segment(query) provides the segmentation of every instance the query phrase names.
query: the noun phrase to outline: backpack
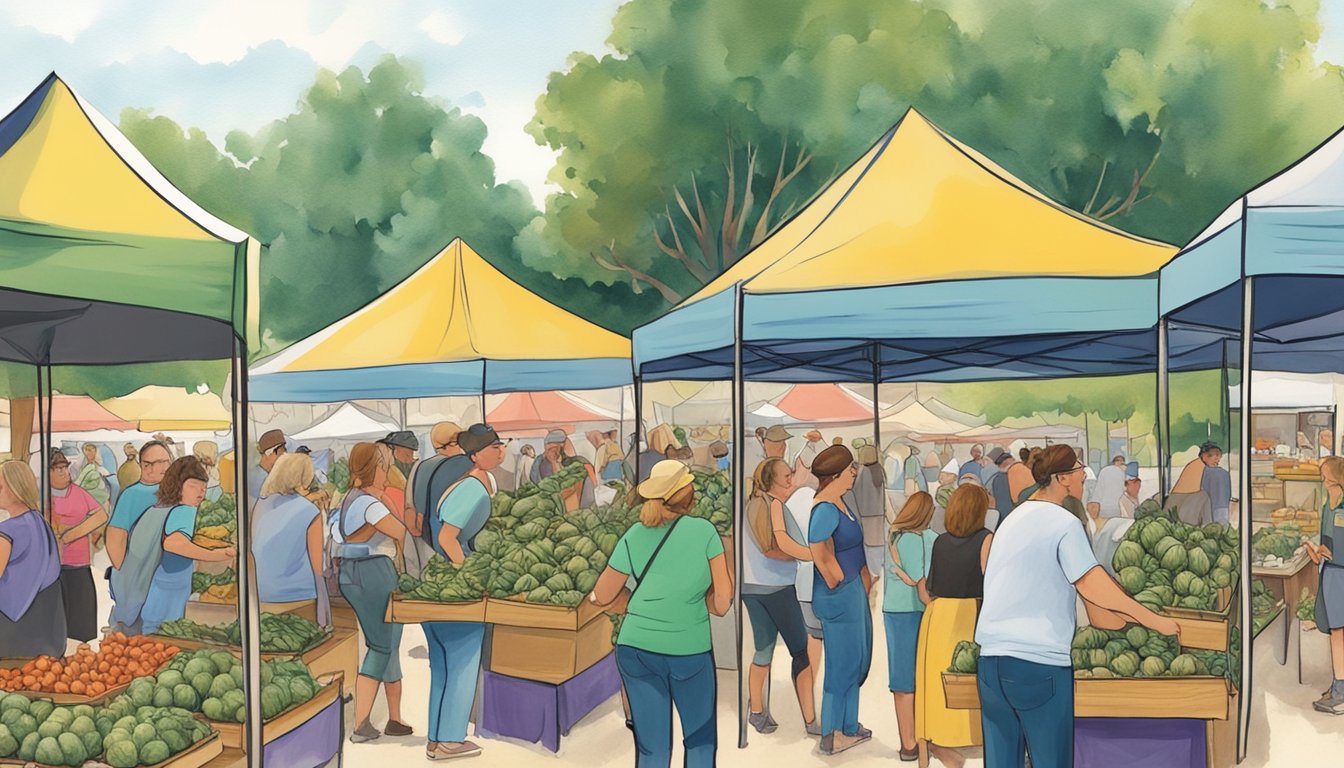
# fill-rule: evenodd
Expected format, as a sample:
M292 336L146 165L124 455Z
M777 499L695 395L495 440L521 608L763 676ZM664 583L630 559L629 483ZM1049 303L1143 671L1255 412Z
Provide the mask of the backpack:
M412 504L417 514L422 517L421 538L434 548L438 530L436 510L445 493L472 469L474 463L465 455L449 457L434 456L418 464L413 472L410 491Z

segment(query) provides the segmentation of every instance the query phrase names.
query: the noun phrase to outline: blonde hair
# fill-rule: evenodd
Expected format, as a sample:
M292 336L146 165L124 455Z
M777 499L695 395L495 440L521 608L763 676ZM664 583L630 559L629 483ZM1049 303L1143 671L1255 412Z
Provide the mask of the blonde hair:
M694 484L689 484L665 500L656 498L644 500L640 513L640 521L645 527L656 528L665 525L677 516L686 514L693 507L694 493Z
M928 528L934 512L935 506L933 497L926 492L921 491L911 495L903 506L890 526L890 533L921 531Z
M763 551L771 547L774 541L773 528L769 502L765 497L777 478L780 468L788 470L788 464L780 457L769 457L760 463L754 472L750 493L752 499L747 506L747 523L749 528Z
M259 496L264 497L297 493L308 488L314 479L315 470L310 456L300 453L286 453L279 457L261 487Z
M39 493L35 476L27 463L17 460L8 460L0 464L0 474L3 478L5 486L9 488L12 494L31 510L38 510L41 506Z

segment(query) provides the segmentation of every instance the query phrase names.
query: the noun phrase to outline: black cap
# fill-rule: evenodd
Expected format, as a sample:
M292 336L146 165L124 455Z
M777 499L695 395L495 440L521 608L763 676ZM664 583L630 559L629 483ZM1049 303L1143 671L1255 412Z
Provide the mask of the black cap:
M296 453L305 454L311 455L312 451L308 446L303 445L296 448Z
M988 457L991 461L996 466L1004 461L1004 460L1012 458L1012 454L1000 447L996 447L989 452Z
M417 437L410 431L401 430L392 432L378 442L392 446L405 448L411 450L419 450L419 443Z
M465 454L470 456L486 448L496 444L502 444L506 441L500 439L493 427L479 422L458 435L458 445Z

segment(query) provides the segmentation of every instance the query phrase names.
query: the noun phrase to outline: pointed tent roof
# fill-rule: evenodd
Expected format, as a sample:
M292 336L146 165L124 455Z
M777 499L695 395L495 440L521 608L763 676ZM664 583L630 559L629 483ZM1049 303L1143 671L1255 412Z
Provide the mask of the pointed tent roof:
M935 397L923 401L925 407L932 413L947 420L965 425L969 427L975 427L985 424L986 420L981 416L965 412L952 407Z
M410 276L362 308L255 366L250 373L253 400L325 402L352 399L405 398L556 389L595 389L629 382L629 341L551 303L513 282L458 237Z
M100 430L132 431L136 429L135 423L121 418L106 409L90 397L79 395L53 395L52 400L52 434L89 432ZM37 432L37 414L34 414L34 432Z
M259 245L245 234L203 210L161 175L106 118L94 109L53 73L0 122L0 252L24 257L0 259L0 295L11 315L3 321L5 336L0 358L30 361L50 355L53 363L133 362L230 356L232 340L229 328L242 338L255 338L258 303L255 280ZM43 336L57 329L53 341Z
M821 383L804 383L795 386L773 404L789 418L791 423L814 425L872 422L874 416L873 402L864 398L837 384Z
M396 424L383 418L379 415L348 402L343 404L333 412L307 428L289 437L294 443L379 439L398 429Z
M513 434L530 433L578 424L603 423L614 423L619 421L618 415L563 392L528 392L510 394L488 412L487 422L501 433Z
M138 422L140 431L150 433L165 431L219 431L229 428L233 417L217 394L189 392L179 387L148 385L127 395L106 400L102 404L107 410L129 421Z
M909 433L917 433L921 435L952 435L963 431L972 425L948 418L935 413L924 403L917 400L897 409L889 409L882 414L882 424Z
M872 359L845 349L838 365L808 367L824 353L812 339L838 339L855 346L888 327L896 337L973 339L1151 327L1155 323L1156 271L1175 254L1172 246L1136 237L1080 215L1056 203L912 111L800 212L726 273L664 317L635 331L636 360L645 377L712 378L730 372L733 337L733 283L744 283L743 336L749 378L804 374L832 380L847 373L872 375ZM821 314L796 311L801 292L849 291L812 301L834 301L845 310ZM939 363L925 349L908 353L925 362ZM992 366L986 359L978 365L942 363L958 370ZM955 351L967 345L946 343Z
M1344 345L1337 334L1344 317L1341 283L1344 272L1344 172L1344 129L1339 130L1306 155L1238 198L1162 270L1161 312L1170 319L1171 370L1213 369L1224 365L1224 343L1237 344L1243 321L1243 277L1255 277L1255 368L1293 373L1331 373L1344 366Z

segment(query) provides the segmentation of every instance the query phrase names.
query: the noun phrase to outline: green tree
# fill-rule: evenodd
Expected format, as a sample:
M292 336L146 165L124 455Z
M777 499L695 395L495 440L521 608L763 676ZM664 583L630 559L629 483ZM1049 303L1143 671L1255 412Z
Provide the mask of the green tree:
M1314 58L1320 30L1316 0L1125 0L1108 3L1042 0L868 0L777 3L769 0L632 0L614 19L609 56L576 55L569 70L552 76L529 130L559 155L550 179L562 188L518 239L523 259L592 282L628 282L634 289L653 288L666 303L675 302L739 258L913 106L1048 195L1096 219L1169 242L1184 243L1242 191L1300 156L1344 121L1344 82L1338 69Z

